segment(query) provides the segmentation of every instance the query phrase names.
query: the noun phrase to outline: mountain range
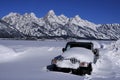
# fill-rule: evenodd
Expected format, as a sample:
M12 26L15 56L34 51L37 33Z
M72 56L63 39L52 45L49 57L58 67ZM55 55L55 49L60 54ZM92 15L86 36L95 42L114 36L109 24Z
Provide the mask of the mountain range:
M44 17L40 18L36 17L37 16L33 13L26 13L22 15L18 13L14 13L12 12L5 16L1 19L0 20L0 38L6 38L23 39L73 39L71 38L80 39L119 39L120 37L120 24L115 23L113 24L96 24L86 20L80 18L79 15L74 16L76 17L70 18L69 18L62 14L62 15L57 16L53 10L50 10Z

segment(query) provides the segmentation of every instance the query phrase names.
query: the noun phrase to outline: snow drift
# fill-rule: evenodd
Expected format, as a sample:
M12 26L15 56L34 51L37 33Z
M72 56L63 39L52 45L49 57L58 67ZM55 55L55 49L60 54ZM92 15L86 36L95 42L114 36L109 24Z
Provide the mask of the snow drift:
M120 67L120 40L117 41L113 43L109 46L108 45L108 50L109 52L107 54L113 63L115 65L119 67Z
M62 52L61 48L62 49L66 43L67 42L53 41L26 41L0 40L0 62L3 62L1 63L0 64L0 80L90 80L88 79L87 79L83 76L78 76L70 74L57 72L50 72L45 70L45 67L50 64L52 58L53 58L56 56L61 54ZM118 42L113 43L108 47L103 50L104 49L100 49L100 58L97 62L96 65L93 65L94 67L92 75L90 76L92 80L120 80L120 74L119 59L120 61L119 54L120 50L119 52L120 41L116 41ZM104 41L104 45L106 44ZM99 42L100 43L102 44L103 43ZM97 44L96 46L98 46ZM23 54L20 54L21 53ZM6 61L8 62L5 62ZM4 62L6 63L3 63Z
M0 46L0 63L5 61L9 61L11 59L15 58L18 54L12 49L8 47L1 45Z

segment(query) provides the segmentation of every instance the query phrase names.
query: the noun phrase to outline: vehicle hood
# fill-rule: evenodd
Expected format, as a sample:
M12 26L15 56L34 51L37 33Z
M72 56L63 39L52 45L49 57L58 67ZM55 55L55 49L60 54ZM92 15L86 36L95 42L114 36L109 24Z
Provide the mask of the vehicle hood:
M81 62L89 62L87 63L92 62L93 62L94 56L93 52L91 50L84 48L70 48L69 50L65 51L62 55L64 58L65 59L75 58ZM62 61L58 61L57 64L58 67L66 68L70 68L77 69L79 67L79 63L78 62L74 64L69 61L71 60L64 60Z
M91 52L93 51L85 48L81 48L77 47L79 48L71 48L62 54L63 57L66 58L73 58L73 57L83 62L93 62L94 56L93 52Z

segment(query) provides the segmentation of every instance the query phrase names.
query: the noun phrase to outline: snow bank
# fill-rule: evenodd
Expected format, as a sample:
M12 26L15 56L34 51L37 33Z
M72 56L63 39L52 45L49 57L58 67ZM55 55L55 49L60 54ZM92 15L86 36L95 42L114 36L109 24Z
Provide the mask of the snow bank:
M108 47L107 49L110 51L107 53L107 57L108 55L111 61L112 61L114 65L116 65L120 67L120 40L117 41L113 43L109 46Z
M100 43L99 43L95 41L96 42L93 42L95 46L94 48L100 48L99 51L100 51L99 55L100 53L100 57L95 65L94 63L93 66L93 71L92 76L95 78L107 78L109 80L108 78L115 78L116 76L116 75L120 74L120 72L117 71L119 70L115 70L119 67L116 67L116 63L118 66L118 62L120 62L120 61L120 56L113 56L116 54L116 51L120 52L118 50L120 49L118 49L120 45L120 42L116 42L111 44L111 45L106 44L108 43L105 44L104 42ZM119 57L118 59L117 57L118 57Z
M0 40L0 44L3 44L1 45L0 46L0 62L7 61L7 63L0 63L0 80L92 80L120 80L120 69L118 65L119 65L118 63L120 59L116 57L119 57L119 55L115 56L116 52L118 52L117 54L119 53L119 46L117 42L110 45L107 50L105 49L100 49L100 58L95 65L94 63L93 65L93 71L91 76L91 79L87 79L90 77L85 78L84 76L79 76L66 73L58 72L52 72L46 71L45 67L50 64L51 60L62 53L62 47L66 45L64 44L67 42L62 42L42 41L23 41L18 41L12 40L14 41L6 40L8 41L4 40L5 41ZM97 43L101 44L104 43L106 46L105 42L96 42L97 45ZM117 66L113 65L113 64L117 62ZM116 58L116 62L111 60L115 60ZM114 47L115 45L116 47L116 48ZM116 49L117 47L118 49ZM113 51L114 53L112 53ZM21 54L22 52L22 56ZM4 53L4 57L3 55ZM113 54L113 56L111 55ZM12 63L11 61L12 59ZM115 70L115 74L114 72ZM115 59L112 59L113 58Z
M112 63L111 62L108 57L104 55L104 56L101 57L97 62L98 63L91 65L93 66L93 70L92 75L93 77L102 78L107 78L114 77L115 76Z
M0 45L0 63L3 62L9 61L9 60L14 58L14 57L18 55L19 54L15 54L17 53L12 49L2 45Z
M101 46L97 41L93 41L91 42L95 45L92 47L96 48L100 48Z

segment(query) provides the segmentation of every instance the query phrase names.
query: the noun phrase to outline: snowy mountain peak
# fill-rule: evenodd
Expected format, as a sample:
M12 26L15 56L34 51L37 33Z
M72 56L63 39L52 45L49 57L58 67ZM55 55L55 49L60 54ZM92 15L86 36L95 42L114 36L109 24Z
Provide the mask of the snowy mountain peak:
M21 14L12 12L10 13L2 18L2 19L11 17L20 16L20 15Z
M55 15L55 12L52 10L50 10L47 15Z
M29 14L32 16L37 16L32 12Z
M50 10L45 17L46 18L51 20L52 19L56 19L58 17L54 14L56 13L52 10Z
M64 15L62 14L59 16L57 16L63 18L64 19L68 18Z
M86 20L81 19L79 16L80 15L76 15L75 17L70 19L70 23L84 28L85 27L91 28L92 29L96 31L96 27L99 26L95 24Z
M52 10L50 10L44 18L44 20L48 23L52 24L53 23L59 23L59 21L58 16L56 16L54 11ZM61 23L60 22L60 24L61 24Z
M105 39L116 39L120 38L120 24L106 24L104 25L100 24L98 25L91 22L83 19L78 15L72 18L69 18L62 14L58 16L57 16L53 10L50 10L45 17L39 18L38 19L34 13L26 13L22 15L19 15L21 14L11 12L11 13L1 19L6 23L1 22L1 24L5 24L10 25L10 28L11 26L13 30L14 29L20 32L25 35L30 36L39 37L44 36L42 37L51 36L64 36L79 37L88 38ZM107 30L109 29L110 31Z
M32 12L30 13L26 13L22 16L29 18L27 17L36 18L37 18L36 15Z
M79 15L76 15L75 18L77 20L82 20Z
M112 24L107 24L105 25L112 26L120 26L120 24L116 23Z

